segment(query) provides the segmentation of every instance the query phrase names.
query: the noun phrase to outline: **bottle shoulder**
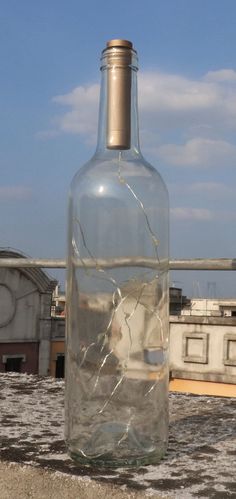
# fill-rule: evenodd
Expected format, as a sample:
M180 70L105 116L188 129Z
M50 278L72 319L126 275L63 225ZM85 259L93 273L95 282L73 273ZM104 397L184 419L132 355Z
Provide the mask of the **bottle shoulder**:
M92 183L96 184L107 183L117 183L117 181L122 184L123 182L136 184L141 182L145 185L150 184L157 187L162 190L168 195L166 184L157 169L144 159L142 155L133 156L129 157L121 154L114 157L97 157L95 154L89 161L82 165L73 178L71 184L71 191L77 190L82 184L84 187Z

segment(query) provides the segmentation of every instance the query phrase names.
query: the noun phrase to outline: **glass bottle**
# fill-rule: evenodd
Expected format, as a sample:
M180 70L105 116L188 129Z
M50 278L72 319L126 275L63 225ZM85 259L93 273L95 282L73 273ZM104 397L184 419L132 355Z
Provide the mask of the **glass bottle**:
M168 437L168 301L169 294L168 279L168 194L164 183L157 170L144 160L139 147L137 101L137 55L130 42L123 40L111 40L102 53L101 62L102 83L101 88L98 139L97 149L91 160L79 169L71 184L69 207L67 301L66 396L66 441L71 457L81 464L105 466L136 466L157 462L163 455L166 449Z

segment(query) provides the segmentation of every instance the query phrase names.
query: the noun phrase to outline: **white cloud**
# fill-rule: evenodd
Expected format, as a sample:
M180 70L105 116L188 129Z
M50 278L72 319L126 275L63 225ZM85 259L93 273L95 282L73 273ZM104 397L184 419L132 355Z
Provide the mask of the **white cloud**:
M160 130L176 128L181 129L186 126L201 126L207 128L222 126L222 122L230 127L236 127L236 121L232 120L232 116L236 119L236 71L223 69L215 72L209 72L201 78L195 80L173 74L169 74L157 71L139 73L139 104L142 120L142 128L151 130L153 127ZM56 119L56 125L63 132L88 134L96 130L100 84L93 83L86 86L78 86L68 93L54 97L53 102L65 107L70 109Z
M56 119L56 123L60 131L76 134L83 134L92 135L95 133L97 126L99 91L100 88L98 84L93 84L86 87L77 87L68 94L57 96L53 98L53 102L71 108L65 113Z
M152 154L162 159L172 165L184 166L188 165L193 167L219 165L229 165L236 160L236 148L228 139L236 129L236 72L232 69L221 69L217 71L211 71L199 78L192 79L174 74L168 74L160 71L140 72L139 77L139 99L140 119L142 138L142 147ZM49 138L61 133L81 134L86 142L94 143L97 131L99 92L100 87L98 83L92 83L85 86L78 86L68 93L54 97L53 102L61 107L61 112L56 115L53 120L53 129L37 133L39 138ZM175 139L170 142L169 137L174 135Z
M192 193L200 194L204 194L208 196L208 198L212 198L212 197L217 199L222 198L228 198L233 196L235 199L236 192L235 188L229 186L223 183L219 182L196 182L186 186L189 192Z
M172 208L170 211L171 216L174 220L189 221L187 220L204 221L210 221L214 219L214 214L211 210L207 209L198 208L182 207L175 207L177 208Z
M205 208L199 208L185 207L179 206L181 207L175 207L170 209L170 216L173 222L178 222L176 221L183 222L191 221L196 222L205 222L218 223L224 224L236 221L236 214L234 210L225 210L223 209L213 210Z
M142 117L141 121L145 134L142 134L142 143L146 152L171 165L181 166L202 167L221 166L223 167L236 164L236 147L227 138L231 138L232 130L236 128L236 71L230 70L221 70L214 72L210 72L201 78L193 80L181 76L155 72L140 74L140 108ZM146 142L147 130L154 136L156 131L159 139ZM174 131L175 142L168 143L168 136L173 136ZM160 134L163 138L160 144Z
M191 127L199 127L221 130L226 127L231 128L236 128L236 72L231 70L219 70L220 71L208 73L201 78L197 79L192 79L177 75L160 72L145 72L140 74L139 79L139 100L141 113L145 129L147 124L149 129L153 126L157 129L164 130L182 130Z
M204 199L217 201L222 200L236 200L236 187L227 185L222 182L202 181L204 182L200 182L186 183L184 182L180 183L176 182L172 183L168 183L168 189L171 195L176 196L176 195L181 198L187 195L192 197L195 196L195 199Z
M216 82L223 82L227 81L229 82L236 81L236 71L235 71L231 69L223 69L221 70L208 72L205 76L205 80L207 81Z
M212 84L201 80L191 80L181 76L157 72L140 73L139 81L140 108L145 111L156 112L170 111L173 112L191 112L194 110L205 110L217 105L217 101L219 96L219 90L218 86Z
M201 138L194 138L182 145L174 144L165 144L157 148L152 150L157 156L165 162L171 165L201 167L219 166L223 167L236 165L236 146L226 141Z
M1 186L0 189L0 201L24 201L32 198L32 190L28 187L18 185L12 186Z

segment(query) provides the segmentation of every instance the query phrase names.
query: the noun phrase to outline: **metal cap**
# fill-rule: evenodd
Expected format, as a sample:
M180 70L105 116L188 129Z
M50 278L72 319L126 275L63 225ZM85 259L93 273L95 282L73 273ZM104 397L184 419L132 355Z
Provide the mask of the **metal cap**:
M118 47L120 47L132 49L133 47L133 43L127 40L119 39L114 39L109 41L108 41L106 45L107 48Z
M132 63L132 56L137 53L133 49L133 45L129 40L114 39L107 42L106 47L103 51L102 59L106 62L107 72L107 128L106 132L107 136L106 144L108 149L113 149L124 150L130 148L131 134L131 99Z

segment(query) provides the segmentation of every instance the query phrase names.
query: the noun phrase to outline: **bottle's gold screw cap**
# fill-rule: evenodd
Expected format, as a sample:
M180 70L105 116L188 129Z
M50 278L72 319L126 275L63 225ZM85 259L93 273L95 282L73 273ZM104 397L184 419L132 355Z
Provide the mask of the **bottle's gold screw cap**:
M132 49L133 47L133 43L127 40L119 39L114 39L109 41L108 41L106 45L108 49L109 48L116 47L120 47Z

